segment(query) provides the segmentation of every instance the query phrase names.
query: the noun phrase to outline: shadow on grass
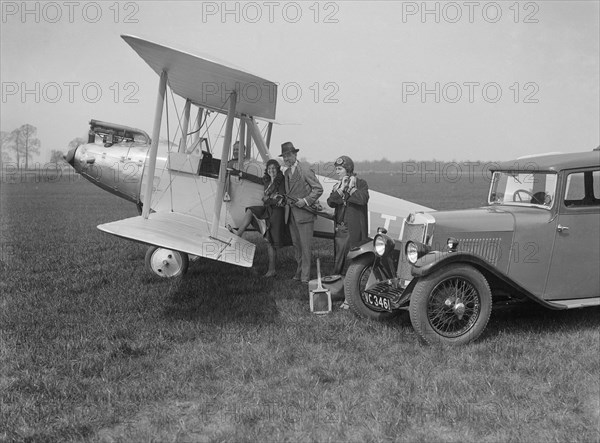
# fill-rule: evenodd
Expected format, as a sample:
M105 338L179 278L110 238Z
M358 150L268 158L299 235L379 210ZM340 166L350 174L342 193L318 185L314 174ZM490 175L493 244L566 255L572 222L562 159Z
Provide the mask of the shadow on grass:
M533 334L572 333L578 333L587 329L596 329L600 327L600 307L565 310L554 310L543 307L534 302L526 302L522 304L493 310L490 320L482 336L483 339L490 339L507 332L513 335L525 333Z
M278 314L275 298L272 296L273 288L277 283L274 279L263 279L251 269L245 269L224 264L205 261L201 263L193 263L186 276L176 283L177 287L172 292L168 303L163 310L163 314L166 319L172 321L195 321L218 325L231 323L258 324L272 323Z
M295 274L296 264L294 257L294 249L290 247L278 250L277 263L277 276L273 278L264 278L267 262L267 245L256 233L248 238L257 242L257 246L253 268L245 268L201 258L197 261L191 262L187 274L182 278L169 281L158 279L150 273L143 283L156 288L170 297L162 315L169 321L195 321L217 325L235 323L263 325L273 323L279 314L277 303L285 300L292 303L304 302L308 305L308 286L290 278ZM316 278L316 269L312 269L311 275ZM318 256L325 254L314 252ZM317 249L321 243L316 243Z

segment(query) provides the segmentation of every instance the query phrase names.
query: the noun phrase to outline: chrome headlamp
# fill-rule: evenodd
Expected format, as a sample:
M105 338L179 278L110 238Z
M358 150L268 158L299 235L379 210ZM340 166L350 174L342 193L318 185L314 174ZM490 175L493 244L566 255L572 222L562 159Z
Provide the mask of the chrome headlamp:
M430 249L429 247L421 243L410 241L405 245L405 253L407 260L412 264L416 264L417 260L428 253Z
M386 235L380 233L376 235L373 241L373 245L376 256L382 257L390 253L394 249L395 245L394 241Z

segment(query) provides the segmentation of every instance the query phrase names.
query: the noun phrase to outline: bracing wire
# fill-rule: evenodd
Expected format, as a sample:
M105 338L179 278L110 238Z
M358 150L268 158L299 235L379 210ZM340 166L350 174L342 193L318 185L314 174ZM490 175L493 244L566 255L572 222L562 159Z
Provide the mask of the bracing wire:
M169 87L172 99L173 106L175 110L178 124L176 132L174 135L174 139L176 139L178 131L179 133L179 130L184 138L183 129L181 126L181 118L179 114L175 100L173 93L172 87L169 85Z
M167 148L168 153L167 166L169 177L169 185L171 212L174 212L173 187L174 177L171 171L170 158L172 151L170 132L169 113L169 105L167 97L165 103L166 114ZM199 177L194 180L197 194L199 198L199 205L202 211L207 229L210 230L210 222L207 216L207 212L202 199L202 195L198 181ZM215 115L208 125L206 125L208 118L209 111L207 110L203 121L197 131L193 131L185 136L201 131L202 126L206 126L202 137L207 136L210 144L210 136L209 130L215 121L218 113ZM183 135L183 129L181 126L180 116L175 101L172 88L169 84L172 101L178 120L178 126L175 135L175 138L180 130ZM217 140L222 133L227 120L225 119L217 135ZM219 111L223 111L226 107L230 98L229 96ZM239 137L240 126L238 122L237 132ZM159 202L164 195L164 192L159 199ZM214 188L210 190L214 195ZM221 159L221 161L227 161L227 159ZM209 144L209 151L211 147ZM164 174L164 168L162 172Z
M200 132L200 131L206 123L208 116L209 110L206 110L206 112L204 112L203 121L202 120L199 122L199 126L198 129L188 133L187 136L189 136ZM188 151L192 152L196 149L197 145L197 144L201 144L201 140L200 135L199 135L197 143L192 145ZM208 137L207 136L209 144L208 147L210 153L210 138Z
M174 179L171 170L170 165L171 149L172 145L170 137L169 110L168 94L167 96L166 94L164 103L166 116L167 146L167 169L169 176L169 187L168 185L170 196L170 206L171 212L174 212L173 199L173 183ZM173 105L175 108L176 113L179 119L179 115L174 98L173 99ZM161 201L165 194L163 193L156 202L157 205ZM172 88L168 82L169 89L171 90L171 95L173 98L173 93ZM161 179L165 171L163 167L161 174ZM180 128L180 123L178 120L178 125ZM177 136L177 131L176 132L175 137Z

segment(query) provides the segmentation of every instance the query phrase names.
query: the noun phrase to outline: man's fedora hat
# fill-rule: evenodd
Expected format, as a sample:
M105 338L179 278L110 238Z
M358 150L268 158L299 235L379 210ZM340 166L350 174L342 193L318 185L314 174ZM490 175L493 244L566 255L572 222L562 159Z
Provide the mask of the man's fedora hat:
M282 154L278 156L282 158L285 154L290 153L296 153L300 150L295 148L292 142L286 142L281 145Z

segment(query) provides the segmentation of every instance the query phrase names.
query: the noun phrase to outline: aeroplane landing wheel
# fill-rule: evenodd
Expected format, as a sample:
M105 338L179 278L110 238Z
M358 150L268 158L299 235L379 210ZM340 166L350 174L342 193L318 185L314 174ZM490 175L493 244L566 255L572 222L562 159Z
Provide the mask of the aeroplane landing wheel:
M184 275L187 271L189 264L189 259L187 254L177 251L153 246L147 249L145 257L145 263L148 270L157 275L164 278L172 278Z
M437 343L452 345L464 345L477 339L486 327L491 313L492 305L492 295L487 281L483 275L473 267L466 265L455 264L435 272L417 282L411 296L409 309L411 322L420 339L430 344Z
M364 298L369 295L364 292L373 268L373 256L365 255L353 260L348 269L344 281L344 290L345 298L351 309L355 314L365 318L381 320L392 318L399 314L399 311L390 312L382 310L377 310L366 303Z

